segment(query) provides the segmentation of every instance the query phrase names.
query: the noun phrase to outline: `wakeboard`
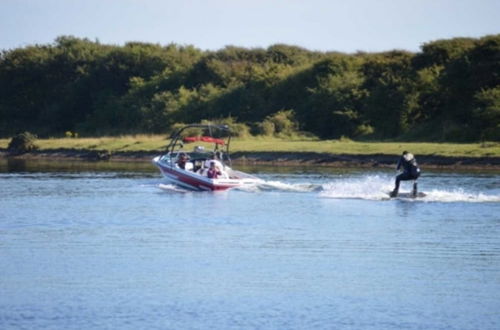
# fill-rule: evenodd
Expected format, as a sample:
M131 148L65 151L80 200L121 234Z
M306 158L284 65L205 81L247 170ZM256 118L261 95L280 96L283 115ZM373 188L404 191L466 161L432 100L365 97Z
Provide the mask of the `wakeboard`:
M388 192L387 194L391 199L398 198L403 198L407 199L416 198L422 198L427 196L428 195L423 192L419 192L415 195L411 192L407 192L397 193L399 194L395 197L391 197L391 192Z

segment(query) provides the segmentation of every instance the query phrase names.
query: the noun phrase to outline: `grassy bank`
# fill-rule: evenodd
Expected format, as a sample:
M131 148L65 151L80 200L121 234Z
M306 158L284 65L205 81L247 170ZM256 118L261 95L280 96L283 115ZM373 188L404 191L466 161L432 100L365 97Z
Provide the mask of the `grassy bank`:
M360 142L331 140L321 141L310 139L285 139L266 137L255 137L243 139L233 139L231 145L231 152L314 152L337 154L366 155L376 154L395 155L399 154L404 150L408 150L417 155L428 155L462 157L500 157L500 143L489 142L483 143L456 144L452 143L417 143L395 142ZM40 139L36 142L41 150L58 149L62 148L67 149L107 150L111 152L130 151L136 151L153 152L163 150L168 143L168 139L163 135L139 135L133 136L90 138L62 138ZM0 139L0 148L7 148L9 139Z

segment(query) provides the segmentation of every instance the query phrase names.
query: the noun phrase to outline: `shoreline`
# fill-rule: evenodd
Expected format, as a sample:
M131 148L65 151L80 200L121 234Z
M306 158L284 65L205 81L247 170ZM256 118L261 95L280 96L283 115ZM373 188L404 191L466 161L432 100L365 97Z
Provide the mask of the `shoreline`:
M345 167L363 167L367 168L386 167L394 167L400 155L374 154L363 155L357 154L338 154L311 152L233 152L231 156L232 163L236 165L265 165L298 166ZM107 161L126 162L150 162L152 158L162 153L161 151L151 152L147 151L127 152L116 152L76 149L61 149L39 150L27 153L14 155L9 153L4 149L0 149L0 159L37 160L66 160L103 162ZM500 157L456 157L429 155L416 155L420 167L439 169L477 169L500 170Z

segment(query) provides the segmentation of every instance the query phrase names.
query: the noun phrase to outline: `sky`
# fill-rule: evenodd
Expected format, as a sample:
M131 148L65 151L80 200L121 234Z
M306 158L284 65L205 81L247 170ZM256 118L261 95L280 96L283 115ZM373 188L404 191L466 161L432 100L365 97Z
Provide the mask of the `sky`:
M500 0L266 0L0 0L0 51L36 44L52 44L57 36L68 35L108 44L122 45L130 41L157 43L163 45L174 43L181 45L192 45L203 50L217 50L229 45L248 48L264 48L277 43L299 46L310 50L352 53L359 51L372 52L387 51L397 49L417 52L423 44L434 40L458 37L478 37L500 33Z

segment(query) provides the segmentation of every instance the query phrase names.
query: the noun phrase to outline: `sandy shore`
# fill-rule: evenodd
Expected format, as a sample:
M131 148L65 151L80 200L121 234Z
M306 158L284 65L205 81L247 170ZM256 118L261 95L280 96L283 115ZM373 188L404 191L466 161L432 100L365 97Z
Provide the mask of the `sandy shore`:
M251 165L255 164L272 165L291 165L343 167L393 167L397 161L399 155L384 155L380 154L366 155L334 154L307 152L235 152L230 157L235 165ZM0 153L0 158L4 159L49 160L121 161L126 162L148 162L161 152L122 152L110 153L103 151L57 149L38 151L17 155L9 154L4 148ZM420 166L428 168L449 168L472 169L495 169L500 170L500 157L447 157L432 155L416 155Z

